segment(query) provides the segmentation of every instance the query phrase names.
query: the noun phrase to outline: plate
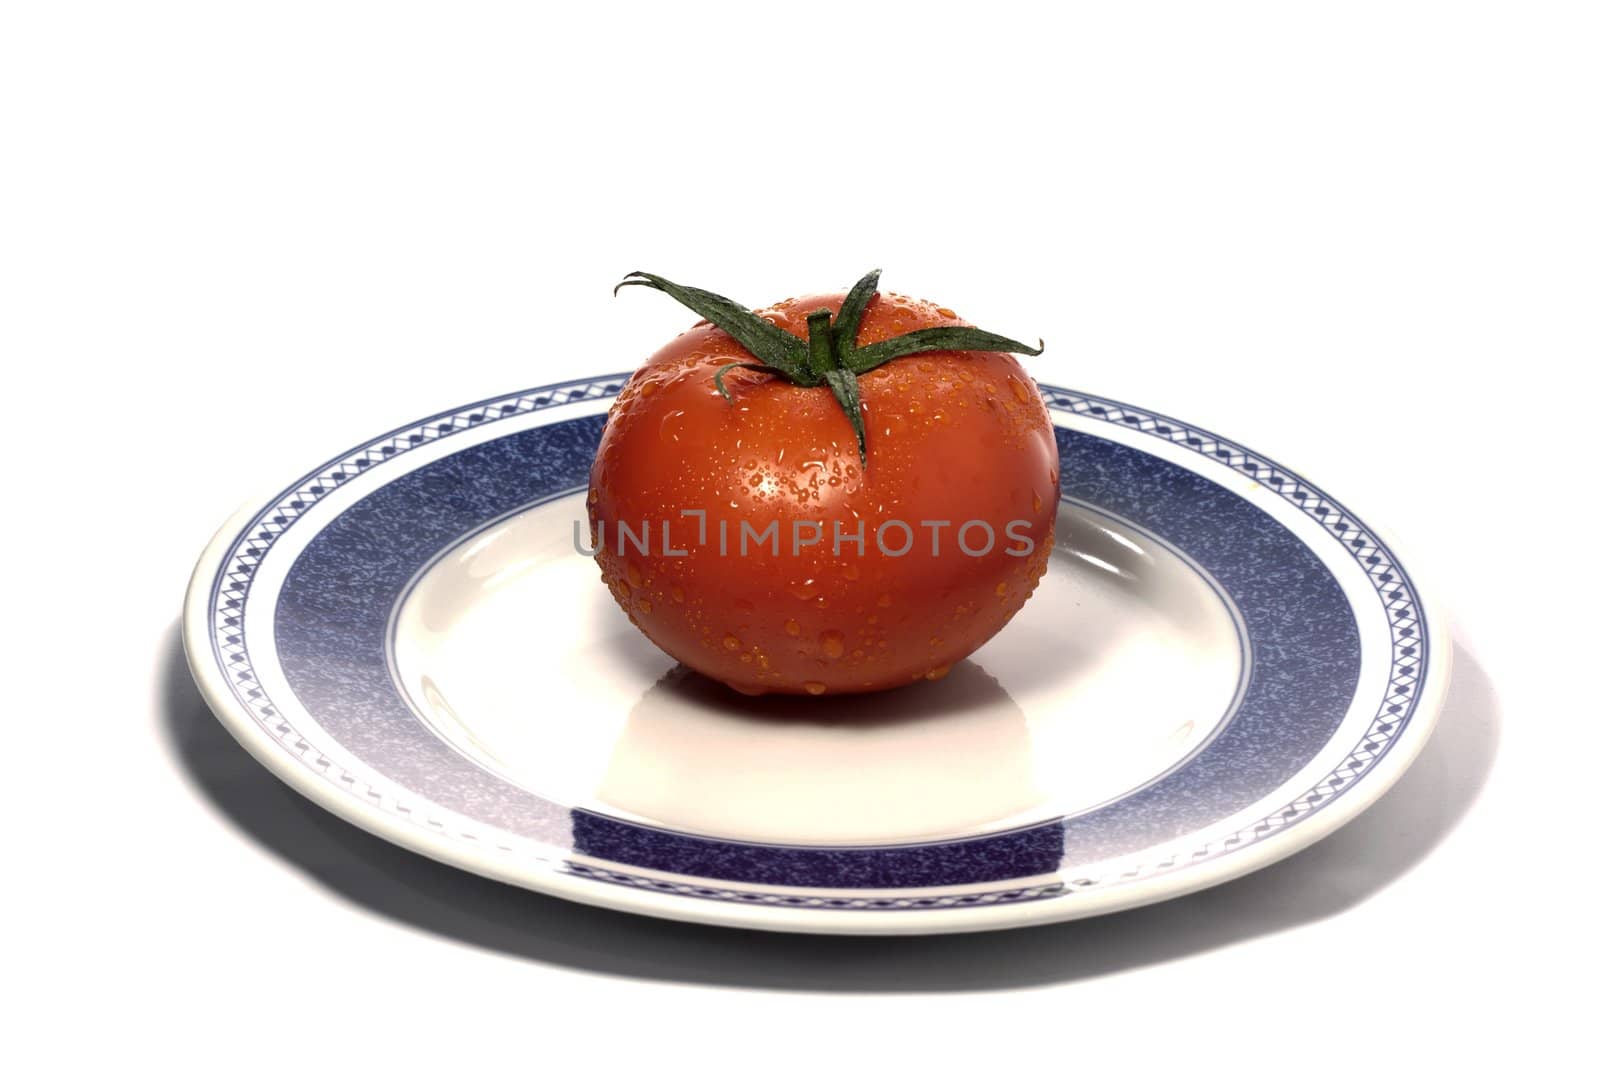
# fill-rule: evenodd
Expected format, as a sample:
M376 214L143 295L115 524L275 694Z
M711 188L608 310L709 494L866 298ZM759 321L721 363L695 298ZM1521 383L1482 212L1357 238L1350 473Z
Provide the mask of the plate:
M604 907L713 924L828 933L937 933L1043 923L1127 908L1216 884L1282 858L1348 822L1397 779L1425 743L1444 693L1449 647L1408 573L1378 534L1320 488L1251 450L1173 418L1043 384L1061 452L1057 547L1040 590L1004 631L943 679L863 698L745 698L679 667L637 633L615 606L580 547L586 479L608 407L627 374L560 383L442 413L359 445L234 518L204 551L187 594L183 634L192 670L219 720L270 771L328 810L396 844L495 879Z

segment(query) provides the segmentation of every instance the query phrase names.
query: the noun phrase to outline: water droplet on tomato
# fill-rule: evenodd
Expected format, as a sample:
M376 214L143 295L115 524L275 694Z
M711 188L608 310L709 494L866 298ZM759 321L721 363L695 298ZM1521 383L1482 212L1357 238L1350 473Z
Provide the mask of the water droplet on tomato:
M798 636L801 632L801 627L797 620L791 619L784 624L785 632L791 636Z
M731 634L726 634L722 640L723 647L730 651L737 651L742 647L742 643L739 638Z
M670 412L663 416L658 430L661 440L677 442L685 425L686 414L681 408Z
M791 586L790 591L798 600L810 600L816 597L820 591L814 578L808 578Z
M836 630L827 630L820 635L820 648L825 657L831 659L839 659L845 651L844 635Z
M826 685L820 682L814 681L808 681L803 684L804 690L809 694L815 696L823 695L827 690Z

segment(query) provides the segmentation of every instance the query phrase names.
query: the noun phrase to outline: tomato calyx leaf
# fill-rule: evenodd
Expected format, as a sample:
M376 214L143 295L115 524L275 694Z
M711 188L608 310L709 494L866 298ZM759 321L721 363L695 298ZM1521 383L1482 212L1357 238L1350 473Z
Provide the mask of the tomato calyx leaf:
M1044 352L1042 338L1037 347L1030 347L1018 341L976 328L960 326L926 328L900 335L854 350L847 365L858 374L865 373L894 359L909 355L933 351L994 351L1036 356Z
M863 422L861 400L857 376L850 369L841 367L828 370L824 375L827 384L849 420L857 438L858 450L863 470L867 468L868 462L865 427Z
M855 284L843 300L837 320L833 327L835 349L842 364L854 368L857 363L855 342L865 310L876 292L881 270L875 269L868 273Z
M760 363L744 362L736 362L721 366L714 377L713 382L717 390L728 403L732 405L733 401L723 381L725 375L730 371L737 369L742 369L760 372L772 375L781 375L781 372L772 367Z
M705 290L679 285L660 276L638 271L629 273L614 289L614 295L624 287L641 286L663 292L727 333L758 362L734 362L720 367L713 380L717 390L731 405L732 399L722 379L730 370L744 369L781 377L803 389L826 384L842 408L855 433L863 468L867 465L866 436L858 377L900 357L936 351L990 351L1036 356L1043 352L1043 340L1036 347L990 332L968 326L942 326L917 330L861 347L855 343L866 308L876 293L881 271L874 269L861 278L843 299L836 321L826 308L808 314L806 342L732 300Z
M728 298L700 289L678 285L657 275L636 271L626 276L614 289L614 294L629 286L643 286L663 292L700 315L709 322L722 329L759 361L792 380L805 375L806 349L796 337ZM813 381L795 384L817 384Z

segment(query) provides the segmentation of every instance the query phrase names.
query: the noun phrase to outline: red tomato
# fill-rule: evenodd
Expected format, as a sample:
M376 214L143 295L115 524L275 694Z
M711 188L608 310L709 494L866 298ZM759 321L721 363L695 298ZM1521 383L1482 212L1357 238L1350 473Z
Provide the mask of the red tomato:
M636 372L615 401L592 469L588 505L592 546L610 592L639 629L667 655L744 693L850 693L939 678L998 632L1037 588L1052 549L1059 462L1053 428L1036 387L1012 355L986 351L940 351L904 356L859 376L867 465L841 403L826 387L802 388L778 376L738 369L726 373L727 400L713 384L717 370L752 357L722 329L703 322L668 343ZM861 346L923 328L965 325L953 312L921 300L883 292L867 303L856 342ZM789 299L756 314L804 340L808 314L822 307L838 314L843 295ZM777 537L757 540L775 522Z

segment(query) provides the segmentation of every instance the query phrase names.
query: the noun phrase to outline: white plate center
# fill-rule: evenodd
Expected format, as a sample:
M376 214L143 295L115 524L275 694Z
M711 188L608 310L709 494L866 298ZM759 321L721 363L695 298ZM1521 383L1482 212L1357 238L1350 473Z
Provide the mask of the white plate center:
M627 622L599 581L598 567L573 548L573 523L584 518L581 493L512 516L463 542L422 575L394 619L392 655L398 681L417 714L466 757L541 797L654 825L717 837L790 844L866 844L938 839L1014 827L1099 806L1168 773L1199 749L1230 713L1247 666L1247 646L1236 610L1208 577L1163 543L1084 507L1064 503L1059 513L1056 554L1038 592L1007 629L943 680L881 694L785 702L780 715L767 698L746 698L677 667Z

